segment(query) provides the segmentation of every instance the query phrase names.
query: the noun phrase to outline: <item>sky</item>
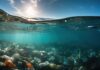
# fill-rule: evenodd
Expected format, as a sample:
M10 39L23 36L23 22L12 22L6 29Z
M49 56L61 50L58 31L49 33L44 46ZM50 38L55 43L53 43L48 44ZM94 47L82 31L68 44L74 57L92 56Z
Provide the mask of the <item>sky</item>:
M100 0L0 0L0 9L2 9L9 13L10 14L19 16L24 17L31 18L38 17L53 18L63 18L75 16L100 16Z

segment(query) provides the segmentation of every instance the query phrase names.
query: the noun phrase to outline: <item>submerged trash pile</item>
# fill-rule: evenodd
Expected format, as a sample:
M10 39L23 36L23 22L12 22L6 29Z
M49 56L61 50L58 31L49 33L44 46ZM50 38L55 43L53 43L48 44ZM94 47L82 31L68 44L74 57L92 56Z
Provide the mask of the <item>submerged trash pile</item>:
M65 47L64 48L62 47L58 48L60 47L55 48L57 47L44 47L44 51L42 46L42 50L41 47L38 49L31 47L33 46L29 47L28 47L24 45L23 46L19 44L6 42L0 42L0 70L100 70L100 50L98 49L86 49L78 48L74 49Z

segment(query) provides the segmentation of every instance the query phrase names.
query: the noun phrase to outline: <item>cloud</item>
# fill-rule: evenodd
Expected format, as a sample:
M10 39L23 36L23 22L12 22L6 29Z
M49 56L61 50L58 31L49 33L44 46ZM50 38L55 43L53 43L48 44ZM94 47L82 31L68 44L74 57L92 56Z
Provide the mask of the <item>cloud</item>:
M21 0L21 3L24 4L25 2L25 0Z
M38 1L41 1L39 0L18 0L20 1L16 0L8 0L10 4L15 11L14 10L14 14L19 16L28 17L36 16L38 12L37 13L38 5Z
M15 2L15 0L7 0L12 4L16 3Z
M38 0L30 0L32 4L36 7L37 7Z

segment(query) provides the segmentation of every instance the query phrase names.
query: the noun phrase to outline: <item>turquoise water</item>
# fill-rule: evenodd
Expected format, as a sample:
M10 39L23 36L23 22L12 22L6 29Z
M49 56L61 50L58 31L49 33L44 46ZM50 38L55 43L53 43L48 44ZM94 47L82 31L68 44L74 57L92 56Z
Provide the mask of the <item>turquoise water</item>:
M0 57L6 57L3 59L10 59L15 64L17 69L20 70L25 70L23 69L27 68L27 62L31 63L32 64L34 69L37 70L80 70L99 70L100 68L100 28L100 20L82 20L77 22L76 20L64 22L62 19L62 22L58 22L38 23L32 24L17 22L0 22ZM1 58L0 61L4 63ZM5 66L3 70L5 70L6 67ZM1 70L2 70L2 68L0 69ZM14 59L11 59L12 58ZM94 66L94 69L93 68Z
M58 23L60 24L54 23L42 24L38 23L34 24L26 24L19 22L15 22L9 23L5 22L1 22L0 25L1 25L0 32L0 41L7 41L19 43L25 44L46 45L56 45L63 46L61 45L69 46L73 46L88 47L100 47L100 31L99 24L91 23L93 24L88 23L90 24L86 23L83 24L77 23L78 24L74 23ZM97 27L94 26L96 25Z

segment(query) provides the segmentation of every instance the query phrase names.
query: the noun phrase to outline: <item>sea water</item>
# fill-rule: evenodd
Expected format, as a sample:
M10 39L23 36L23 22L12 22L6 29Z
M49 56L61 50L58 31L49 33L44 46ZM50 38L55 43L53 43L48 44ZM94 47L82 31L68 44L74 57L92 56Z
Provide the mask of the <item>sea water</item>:
M30 63L32 61L37 61L32 63L38 65L35 67L33 67L37 70L43 70L41 66L44 64L48 70L57 70L57 69L54 68L58 68L58 70L69 70L71 69L78 68L75 70L79 70L79 68L83 66L83 70L85 68L89 69L87 67L89 61L88 60L93 57L99 58L100 56L100 23L98 22L83 22L85 23L78 22L80 23L72 22L62 22L56 23L58 22L35 23L31 24L27 23L15 22L0 22L0 49L7 51L3 54L11 57L17 53L15 52L19 53L20 57L16 55L19 58L16 58L22 60L26 60L30 59ZM98 63L99 61L96 59L93 60L97 60L95 63ZM10 51L6 48L9 48L10 46ZM57 67L57 65L60 65L60 67ZM92 67L90 64L90 68ZM16 59L15 56L14 59ZM20 68L20 66L17 67ZM90 62L92 62L91 60ZM45 68L43 69L45 70ZM31 48L33 49L30 49ZM79 66L76 66L77 65ZM39 68L41 69L38 69ZM52 69L53 68L55 69ZM59 69L60 68L62 69Z
M95 26L95 22L94 24L90 24L86 23L84 25L82 24L77 24L77 26L75 22L75 24L59 23L60 24L54 23L48 23L40 24L42 23L31 24L27 24L18 22L6 23L8 22L4 22L0 23L1 26L0 31L0 41L7 41L19 43L26 44L31 44L35 45L33 44L42 45L64 45L86 47L98 47L99 49L100 43L100 28Z

